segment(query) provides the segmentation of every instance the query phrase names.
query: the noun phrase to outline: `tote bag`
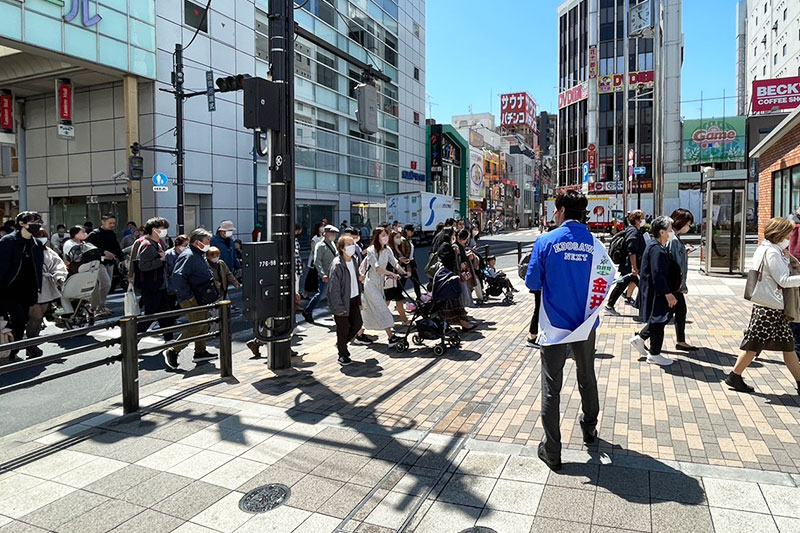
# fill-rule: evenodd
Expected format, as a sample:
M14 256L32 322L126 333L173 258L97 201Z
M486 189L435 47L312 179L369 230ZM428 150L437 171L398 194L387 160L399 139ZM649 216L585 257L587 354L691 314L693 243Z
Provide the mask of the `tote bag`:
M139 315L140 311L133 285L129 284L128 288L124 296L124 312L126 316L135 316Z

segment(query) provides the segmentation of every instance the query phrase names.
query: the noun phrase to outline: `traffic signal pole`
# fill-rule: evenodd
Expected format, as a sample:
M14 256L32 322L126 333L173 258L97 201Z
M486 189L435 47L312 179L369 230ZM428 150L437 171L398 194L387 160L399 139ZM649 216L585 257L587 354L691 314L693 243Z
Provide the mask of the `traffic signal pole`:
M177 192L177 212L178 234L185 234L185 174L184 163L185 159L184 148L184 126L183 128L184 100L185 96L183 90L184 79L183 48L181 43L176 43L175 47L173 76L172 81L175 90L176 110L176 140Z

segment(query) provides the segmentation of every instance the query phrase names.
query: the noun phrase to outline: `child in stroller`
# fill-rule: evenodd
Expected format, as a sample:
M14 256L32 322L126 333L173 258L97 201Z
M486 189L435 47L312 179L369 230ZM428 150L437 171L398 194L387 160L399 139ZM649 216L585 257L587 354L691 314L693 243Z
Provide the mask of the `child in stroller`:
M486 260L486 266L482 271L486 284L485 292L487 296L499 296L505 293L503 302L509 304L513 302L513 293L519 291L513 287L511 282L503 271L496 270L496 256L489 256Z
M423 346L425 340L435 340L440 342L433 347L434 354L438 356L443 355L448 347L456 348L460 346L461 342L458 332L439 316L431 294L423 291L419 299L415 301L413 314L403 334L397 335L401 337L395 347L399 353L405 352L409 347L408 336L412 334L412 342L418 346ZM411 299L404 287L403 292L407 298Z

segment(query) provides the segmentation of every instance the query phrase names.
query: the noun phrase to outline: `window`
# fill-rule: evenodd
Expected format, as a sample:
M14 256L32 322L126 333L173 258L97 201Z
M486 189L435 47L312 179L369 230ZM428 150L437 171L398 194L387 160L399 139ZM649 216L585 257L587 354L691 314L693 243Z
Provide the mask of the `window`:
M413 25L413 32L415 37L419 39L420 37L420 27L418 23L414 22Z
M420 79L420 72L418 67L414 67L413 74L415 80L419 81Z
M208 34L208 22L205 7L199 6L188 0L184 0L184 23L188 26Z
M783 19L784 21L787 20L787 9L784 9L783 14Z
M763 66L762 69L762 75L766 76L766 66Z
M767 13L767 4L765 1L764 8L764 13Z
M773 64L775 65L777 64L777 60L778 56L777 54L774 54L773 60Z
M413 121L415 125L420 125L420 113L415 111L414 113L413 111Z
M786 56L787 46L785 43L783 46L782 52L783 56Z

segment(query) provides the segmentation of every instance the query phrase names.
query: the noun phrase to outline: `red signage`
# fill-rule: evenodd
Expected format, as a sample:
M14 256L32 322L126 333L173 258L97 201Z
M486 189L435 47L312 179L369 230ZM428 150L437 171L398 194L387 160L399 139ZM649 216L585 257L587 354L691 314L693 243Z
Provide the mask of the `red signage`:
M2 89L4 90L0 90L0 132L9 133L13 133L14 120L13 111L13 101L14 103L13 95L10 90Z
M560 109L581 101L588 98L588 84L585 82L560 93L558 99L558 105Z
M57 81L58 115L58 120L63 123L71 123L73 116L72 85L70 79L60 79Z
M614 92L622 92L624 89L624 74L611 74L598 77L598 93L602 94ZM629 72L629 90L640 89L646 89L653 88L654 84L654 71L650 70L646 71Z
M753 81L752 99L752 112L761 112L770 111L774 108L781 110L787 110L797 108L800 104L800 77L790 77L766 80L757 80Z
M510 93L501 95L501 127L527 126L533 130L536 130L536 116L537 112L536 105L532 97L526 92L520 92L516 93Z
M597 154L596 151L591 150L588 152L588 156L587 158L589 166L589 170L592 171L596 169L597 158Z
M598 47L594 45L589 47L588 55L589 55L588 65L589 67L589 78L592 79L596 78L598 74L597 48Z

